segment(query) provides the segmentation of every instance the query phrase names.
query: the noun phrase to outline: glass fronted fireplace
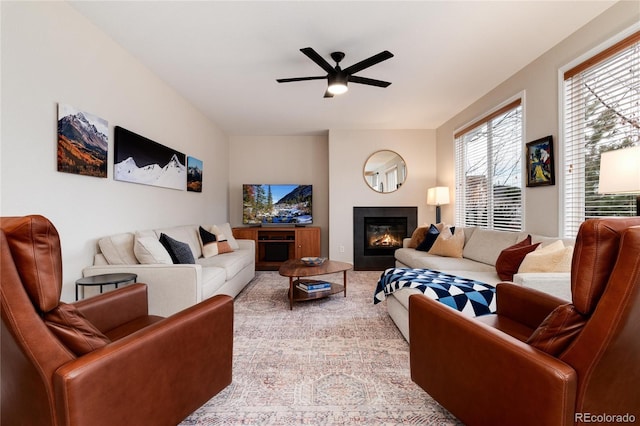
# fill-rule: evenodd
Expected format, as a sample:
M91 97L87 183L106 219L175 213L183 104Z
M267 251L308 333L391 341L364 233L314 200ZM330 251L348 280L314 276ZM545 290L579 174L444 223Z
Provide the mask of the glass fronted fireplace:
M364 250L364 255L393 255L395 249L402 247L402 241L407 235L407 217L390 218L386 217L365 217Z
M401 248L404 238L411 236L417 225L417 207L354 207L354 270L383 270L395 265L394 253L396 249Z

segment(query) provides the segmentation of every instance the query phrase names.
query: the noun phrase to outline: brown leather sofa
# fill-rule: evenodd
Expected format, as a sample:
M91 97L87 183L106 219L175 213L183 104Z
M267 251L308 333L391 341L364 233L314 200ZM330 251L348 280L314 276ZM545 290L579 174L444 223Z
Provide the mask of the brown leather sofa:
M233 300L228 296L217 296L167 318L148 315L146 284L134 284L72 304L61 303L62 267L59 237L54 226L43 216L0 217L1 275L1 424L6 425L175 425L232 382Z
M582 224L575 245L571 274L572 304L535 290L504 283L497 285L497 314L471 319L438 302L420 295L410 296L410 366L412 379L436 400L467 425L549 425L556 426L586 423L623 423L623 418L640 420L640 217L588 220Z

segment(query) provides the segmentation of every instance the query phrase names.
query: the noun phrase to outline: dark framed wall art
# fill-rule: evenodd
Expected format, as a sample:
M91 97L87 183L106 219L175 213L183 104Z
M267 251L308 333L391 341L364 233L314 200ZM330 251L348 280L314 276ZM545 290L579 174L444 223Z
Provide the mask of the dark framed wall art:
M186 190L187 180L186 155L116 125L114 132L114 179L116 180L182 190Z
M555 185L555 179L553 145L552 135L530 142L526 144L527 174L527 187L532 187L550 185Z
M198 192L202 192L203 162L196 158L189 156L187 158L187 191Z

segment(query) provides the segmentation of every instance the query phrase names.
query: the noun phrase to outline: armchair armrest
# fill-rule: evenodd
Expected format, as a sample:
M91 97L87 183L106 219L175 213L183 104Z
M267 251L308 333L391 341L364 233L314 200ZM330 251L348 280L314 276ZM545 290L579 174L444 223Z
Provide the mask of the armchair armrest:
M559 360L481 322L465 316L445 305L421 295L412 295L409 300L410 354L411 378L421 387L463 422L470 424L572 425L577 385L577 375L573 368Z
M232 378L233 312L233 298L223 295L214 297L90 353L65 364L56 371L53 378L60 424L90 425L138 424L175 425L229 384Z
M148 315L147 296L147 286L144 284L134 284L73 303L79 311L97 328L103 333L140 317Z
M499 283L496 287L496 311L498 315L506 317L522 324L526 325L532 329L536 329L542 322L555 308L569 302L541 291L508 283Z

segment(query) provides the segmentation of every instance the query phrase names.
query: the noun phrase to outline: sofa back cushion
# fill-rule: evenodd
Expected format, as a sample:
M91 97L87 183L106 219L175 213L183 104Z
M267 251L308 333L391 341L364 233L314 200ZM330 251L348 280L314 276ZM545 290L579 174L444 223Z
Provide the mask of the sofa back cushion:
M200 240L198 233L198 226L194 225L188 225L184 226L179 226L167 228L157 229L155 231L157 238L160 238L161 234L165 234L175 240L188 244L188 245L192 252L194 259L197 259L202 256Z
M104 257L110 265L124 265L137 264L138 262L134 252L134 233L123 233L102 238L98 241L98 245Z
M543 248L554 243L560 239L566 247L575 245L575 239L569 238L562 238L562 239L555 237L550 237L532 234L531 239L532 244L541 243L540 246Z
M477 228L476 226L472 226L470 227L465 227L463 228L465 237L465 245L467 244L474 232Z
M463 257L483 263L495 266L496 261L502 250L513 245L522 239L526 238L526 234L522 235L522 233L482 229L484 228L476 228L473 232L466 244L463 251Z

